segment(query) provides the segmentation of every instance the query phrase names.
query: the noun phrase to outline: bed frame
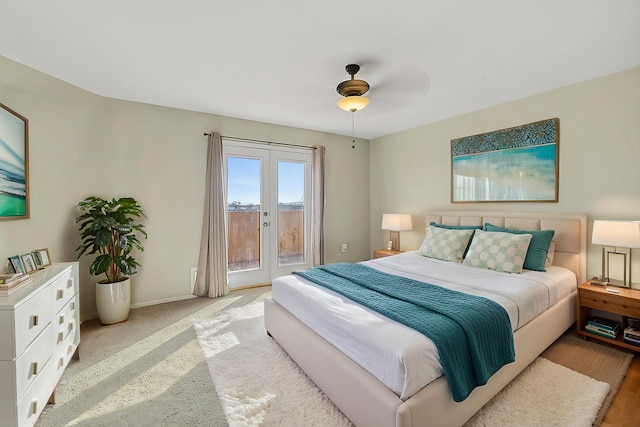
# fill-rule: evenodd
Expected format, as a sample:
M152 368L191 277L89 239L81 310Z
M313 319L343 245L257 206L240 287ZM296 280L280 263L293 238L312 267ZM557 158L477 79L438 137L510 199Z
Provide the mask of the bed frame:
M575 322L576 305L574 292L514 333L516 361L503 367L491 377L487 385L476 388L464 402L453 402L445 376L441 376L404 402L400 398L360 366L306 326L271 298L265 299L265 325L268 332L312 380L356 426L411 427L430 425L437 426L461 426ZM431 221L451 225L481 225L486 222L499 226L523 230L555 229L556 249L553 264L573 270L581 284L586 280L586 216L582 214L482 211L427 211L427 226Z

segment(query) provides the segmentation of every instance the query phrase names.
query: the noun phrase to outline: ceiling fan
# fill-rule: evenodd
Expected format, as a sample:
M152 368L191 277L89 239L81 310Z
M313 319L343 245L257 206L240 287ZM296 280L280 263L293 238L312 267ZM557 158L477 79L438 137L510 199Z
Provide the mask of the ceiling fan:
M343 97L337 101L337 105L342 109L346 111L355 112L364 109L369 103L369 99L363 96L370 88L369 84L363 80L355 79L355 74L360 70L360 66L356 64L350 64L345 67L346 72L351 76L351 79L341 82L336 89L339 94Z

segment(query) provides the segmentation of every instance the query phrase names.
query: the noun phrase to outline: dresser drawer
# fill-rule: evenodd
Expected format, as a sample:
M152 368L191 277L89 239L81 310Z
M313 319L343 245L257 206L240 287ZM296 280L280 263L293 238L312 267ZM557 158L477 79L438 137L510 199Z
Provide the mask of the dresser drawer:
M77 292L77 284L75 279L72 275L71 268L61 274L56 280L52 282L51 287L53 306L53 313L56 313L62 309L67 303Z
M580 306L628 316L636 318L640 318L640 300L628 298L623 296L613 294L600 291L585 289L580 289Z
M47 363L51 357L53 350L51 335L52 333L52 327L48 326L42 333L18 358L15 363L16 375L16 381L17 397L20 398L23 394L40 374L44 371Z
M52 372L54 372L55 383L59 380L64 370L70 361L78 345L74 338L74 334L68 334L62 343L56 350L50 363Z
M38 375L33 383L18 402L16 407L17 417L17 425L21 427L26 426L33 426L36 422L38 417L41 413L48 402L56 383L53 370L51 368L51 360L44 371Z
M78 302L79 298L77 294L53 317L52 321L54 333L54 347L56 347L62 343L69 333L75 333L79 322L79 317Z
M14 334L15 346L12 350L12 352L6 360L10 360L21 354L28 345L50 324L52 315L51 295L48 287L45 287L19 307L14 312Z

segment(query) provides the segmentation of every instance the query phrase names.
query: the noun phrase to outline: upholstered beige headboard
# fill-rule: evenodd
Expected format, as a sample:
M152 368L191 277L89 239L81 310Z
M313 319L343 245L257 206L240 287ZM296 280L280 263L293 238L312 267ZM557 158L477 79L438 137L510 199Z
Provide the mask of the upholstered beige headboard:
M434 222L449 225L481 225L488 223L498 226L522 230L555 230L554 240L556 247L553 264L572 270L578 278L578 284L587 281L587 236L587 218L585 214L573 213L518 212L498 211L464 211L442 210L427 210L426 223Z

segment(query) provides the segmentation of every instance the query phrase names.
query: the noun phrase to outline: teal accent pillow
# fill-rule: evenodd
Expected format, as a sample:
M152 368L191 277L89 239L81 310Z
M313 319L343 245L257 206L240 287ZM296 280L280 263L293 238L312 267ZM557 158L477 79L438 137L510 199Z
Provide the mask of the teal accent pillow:
M535 230L529 231L517 230L496 226L489 223L486 223L484 227L485 231L504 232L515 234L531 234L532 236L524 263L523 268L536 271L546 272L545 263L551 242L555 234L555 230Z
M474 230L458 230L441 228L430 226L423 242L419 250L420 254L426 257L434 258L446 261L461 262L464 254Z
M531 234L517 234L501 232L491 232L480 230L476 230L463 264L472 267L481 268L510 273L521 273L522 271L525 258L532 236Z

